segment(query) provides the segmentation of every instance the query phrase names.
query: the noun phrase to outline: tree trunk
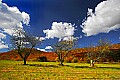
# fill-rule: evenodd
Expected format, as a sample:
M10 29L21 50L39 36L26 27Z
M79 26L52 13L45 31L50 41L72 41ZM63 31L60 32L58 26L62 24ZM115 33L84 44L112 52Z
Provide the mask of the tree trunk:
M62 52L60 55L60 65L63 66L63 61Z
M60 60L60 65L63 66L63 60Z
M24 64L22 65L26 65L26 58L24 58Z
M93 60L90 60L90 66L93 67L94 67L94 63Z

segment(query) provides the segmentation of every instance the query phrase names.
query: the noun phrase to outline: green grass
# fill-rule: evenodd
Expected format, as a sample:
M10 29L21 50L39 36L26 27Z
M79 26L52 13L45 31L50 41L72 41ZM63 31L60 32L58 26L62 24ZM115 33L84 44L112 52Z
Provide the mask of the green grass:
M120 80L120 64L95 64L96 67L94 68L89 67L89 64L83 63L64 63L65 66L58 66L59 63L53 62L28 62L28 65L22 65L23 61L12 61L0 60L0 80L82 80L80 79L89 80L95 80L93 79L100 80Z

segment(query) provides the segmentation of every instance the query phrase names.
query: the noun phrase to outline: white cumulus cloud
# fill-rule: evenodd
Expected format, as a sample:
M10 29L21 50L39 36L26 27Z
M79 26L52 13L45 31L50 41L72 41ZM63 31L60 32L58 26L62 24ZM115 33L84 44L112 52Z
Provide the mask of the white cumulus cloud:
M60 22L53 22L51 28L51 29L44 30L42 31L46 34L46 38L49 38L47 39L51 38L55 38L55 37L60 39L67 36L68 37L73 36L74 35L74 31L75 31L74 25L70 24L72 23L68 23L64 22L66 23Z
M65 37L61 40L59 41L69 41L78 40L79 38L80 37L75 37L71 36L69 37Z
M0 5L2 2L2 0L0 0Z
M0 43L0 49L3 49L8 48L8 45L5 45Z
M83 36L81 34L79 38L82 38Z
M6 38L6 35L2 33L0 33L0 39L2 39Z
M44 41L45 39L45 37L40 37L39 39L40 41Z
M29 14L25 13L26 12L22 12L16 7L9 7L6 3L2 3L2 0L0 0L0 39L3 38L1 39L6 38L6 34L11 35L12 35L13 31L13 29L18 28L18 27L23 28L23 24L27 25L28 26L30 21L30 17ZM2 45L0 42L0 47Z
M10 7L6 4L1 2L0 7L0 29L1 27L4 31L4 28L6 30L7 29L11 29L19 27L23 28L22 24L24 24L28 25L30 20L29 14L28 14L24 12L20 12L18 8L16 7Z
M5 44L5 42L3 42L0 38L0 49L8 48L8 46L9 45Z
M116 29L120 28L120 0L108 0L104 1L98 4L96 8L95 7L95 11L94 13L92 9L88 9L88 14L86 20L82 23L81 27L83 28L82 32L86 34L88 36L95 35L101 33L107 33L112 30L116 30Z
M45 51L47 50L38 48L36 49L42 51L47 52Z
M46 50L53 49L51 46L46 46L45 48Z

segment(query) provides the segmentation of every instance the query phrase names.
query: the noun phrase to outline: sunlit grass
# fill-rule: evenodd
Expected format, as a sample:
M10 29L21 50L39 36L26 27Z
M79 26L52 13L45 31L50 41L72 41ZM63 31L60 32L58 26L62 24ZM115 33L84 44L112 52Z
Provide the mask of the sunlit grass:
M95 64L95 68L93 68L89 67L89 64L85 63L64 63L65 66L61 66L57 65L60 63L52 62L30 62L26 63L29 65L22 65L23 62L21 61L5 61L1 60L0 63L0 80L79 80L84 79L88 80L93 79L111 79L115 80L117 79L119 80L120 78L120 64Z

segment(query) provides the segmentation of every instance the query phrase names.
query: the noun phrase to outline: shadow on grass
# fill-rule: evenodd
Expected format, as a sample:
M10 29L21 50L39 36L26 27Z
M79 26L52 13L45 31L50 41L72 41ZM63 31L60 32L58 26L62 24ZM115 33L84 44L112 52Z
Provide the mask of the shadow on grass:
M51 65L39 64L26 64L30 66L43 67L52 67L56 68L61 67L66 67L79 68L91 68L93 67L85 66L76 66L66 65L62 65L64 66L57 64L59 65ZM93 68L95 68L94 66Z
M43 67L51 67L58 68L60 66L56 65L49 65L37 64L27 64L30 66Z
M66 67L79 68L86 68L99 69L115 69L120 70L120 68L116 67L100 67L94 66L96 67L84 66L76 66L66 65L60 66L59 64L57 65L53 65L41 64L26 64L30 66L43 67L50 67L57 68L66 66Z
M115 69L120 70L120 68L118 67L101 67L93 66L95 67L85 66L77 66L65 65L66 66L74 68L86 68L99 69Z
M73 68L87 68L100 69L115 69L120 70L120 68L116 67L100 67L94 66L96 67L84 66L76 66Z
M108 69L115 69L120 70L120 68L116 67L98 67L96 68Z
M65 65L66 66L74 68L91 68L88 66L77 66Z

